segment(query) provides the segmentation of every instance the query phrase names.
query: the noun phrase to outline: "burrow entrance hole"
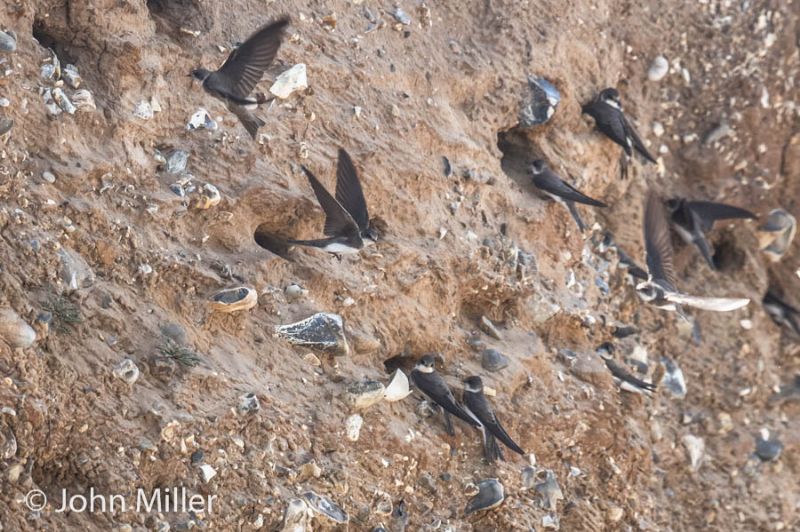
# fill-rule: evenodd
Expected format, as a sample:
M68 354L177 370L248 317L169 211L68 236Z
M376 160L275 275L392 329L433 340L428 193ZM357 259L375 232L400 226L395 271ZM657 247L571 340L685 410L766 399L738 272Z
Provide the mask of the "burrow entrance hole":
M518 125L505 130L499 131L497 135L497 148L502 152L501 167L505 174L517 183L524 189L531 187L531 176L529 170L530 162L542 156L537 146L530 137L530 133Z
M261 223L256 229L254 235L254 239L257 245L280 257L288 260L289 245L284 237L278 235L275 231L272 223Z
M198 0L147 0L146 5L151 17L155 22L157 31L167 35L176 40L192 38L191 32L201 32L206 33L211 30L215 14L211 8L218 3L212 2L208 4L211 13L205 13Z
M714 254L712 258L716 269L722 272L732 273L739 270L744 266L746 258L745 252L737 246L734 235L729 232L723 232L714 244Z
M62 67L67 64L73 64L78 66L78 55L76 49L71 44L71 38L51 25L44 19L40 18L35 18L32 28L32 35L42 47L53 50L57 56Z

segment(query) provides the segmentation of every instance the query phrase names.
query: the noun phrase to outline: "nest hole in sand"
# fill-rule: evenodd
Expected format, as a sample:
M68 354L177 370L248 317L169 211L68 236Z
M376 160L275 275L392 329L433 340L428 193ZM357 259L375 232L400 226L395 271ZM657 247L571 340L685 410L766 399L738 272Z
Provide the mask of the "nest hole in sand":
M212 27L214 14L204 12L198 0L147 0L146 5L150 15L156 25L156 30L175 39L192 37L192 32L208 32Z
M744 265L746 257L745 252L737 246L734 235L729 232L723 232L718 240L714 243L714 250L713 261L716 268L722 272L734 272L740 270Z
M505 174L524 188L530 186L531 178L528 167L532 161L539 157L541 152L526 129L517 124L511 128L499 131L497 135L497 147L503 154L501 161L501 167Z
M286 240L271 223L267 222L259 225L254 232L254 239L257 245L284 259L288 260L289 245Z
M32 26L32 35L40 45L44 48L53 50L62 66L68 64L78 65L78 56L75 49L71 44L72 40L72 36L64 34L63 30L56 29L52 16L46 19L40 18L36 18Z

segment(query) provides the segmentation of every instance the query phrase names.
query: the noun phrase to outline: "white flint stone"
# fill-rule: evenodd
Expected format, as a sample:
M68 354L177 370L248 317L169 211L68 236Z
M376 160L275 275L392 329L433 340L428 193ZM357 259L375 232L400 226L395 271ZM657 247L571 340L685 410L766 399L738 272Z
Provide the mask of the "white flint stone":
M30 347L36 341L36 331L29 325L11 308L0 308L0 340L5 342L14 349Z
M204 482L207 483L214 477L218 474L216 471L211 465L205 464L200 467L201 474Z
M669 70L669 63L665 57L658 55L653 61L648 71L648 79L655 82L659 81L665 77Z
M154 113L152 108L149 102L145 100L141 100L135 107L133 112L134 116L140 119L144 120L148 120L152 118Z
M96 110L96 106L94 98L91 92L85 89L81 89L74 92L72 96L72 103L79 111L92 111Z
M133 360L126 358L112 369L112 373L116 377L130 385L134 384L138 380L139 374L139 370Z
M359 440L360 435L360 431L363 424L363 418L357 414L353 414L347 418L346 423L346 429L347 437L349 440L354 442Z
M689 458L692 470L697 471L701 464L704 456L705 444L703 438L688 434L683 437L682 441L687 451Z
M200 108L191 116L186 126L186 130L194 130L204 128L213 131L217 129L217 124L211 117L207 110Z
M273 84L269 89L272 94L279 98L284 99L288 98L292 93L298 90L302 90L308 88L306 66L303 62L295 65L278 76Z

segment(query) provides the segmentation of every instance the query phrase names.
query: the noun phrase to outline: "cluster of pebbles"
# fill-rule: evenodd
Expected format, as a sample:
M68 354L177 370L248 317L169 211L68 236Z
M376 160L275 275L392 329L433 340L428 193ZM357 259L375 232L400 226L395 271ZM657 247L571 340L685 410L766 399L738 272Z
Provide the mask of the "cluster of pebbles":
M90 112L97 110L93 94L87 88L81 88L82 79L75 65L67 64L62 67L60 60L53 50L49 50L50 55L41 66L40 77L46 84L39 89L47 112L54 117L64 113L74 115L77 111Z

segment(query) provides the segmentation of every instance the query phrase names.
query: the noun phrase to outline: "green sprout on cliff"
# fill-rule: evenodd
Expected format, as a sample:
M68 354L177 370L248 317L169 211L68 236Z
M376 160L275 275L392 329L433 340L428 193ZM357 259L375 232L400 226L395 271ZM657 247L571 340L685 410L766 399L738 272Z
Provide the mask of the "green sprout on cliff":
M52 316L51 326L59 333L69 332L72 326L76 325L82 322L83 320L80 314L80 310L77 304L71 301L63 295L51 295L43 306L44 310L50 313Z
M199 365L201 360L198 354L186 346L180 344L169 338L165 338L164 342L158 349L164 359L177 363L185 367L195 367Z

